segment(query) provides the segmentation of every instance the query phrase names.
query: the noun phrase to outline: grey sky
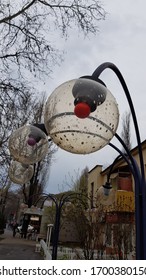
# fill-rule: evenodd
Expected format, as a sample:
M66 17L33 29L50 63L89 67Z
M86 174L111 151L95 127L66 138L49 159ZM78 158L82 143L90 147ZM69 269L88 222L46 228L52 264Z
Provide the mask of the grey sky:
M55 66L52 78L46 81L45 90L47 90L49 96L55 88L65 81L79 77L88 74L90 75L101 63L109 61L115 63L123 75L130 91L131 95L137 115L142 141L146 138L145 124L146 114L145 106L146 102L145 94L146 90L145 75L146 77L146 15L145 17L146 3L144 0L128 0L124 1L118 0L104 0L102 2L107 13L106 20L99 22L99 28L100 32L95 36L91 36L84 39L83 36L79 36L76 30L73 30L67 42L59 38L57 42L59 48L65 49L65 54L64 61L60 67ZM66 175L69 183L69 173L74 176L75 174L75 170L83 170L87 165L91 170L96 164L109 165L116 156L116 152L107 146L101 150L88 155L75 155L59 149L55 156L55 160L52 164L49 179L47 183L47 192L56 193L62 190L67 190L68 186L62 186ZM116 98L119 105L120 116L122 119L122 114L129 108L124 93L118 80L114 73L110 70L106 70L101 76L109 89ZM132 128L132 146L136 145L134 130ZM119 123L118 133L120 133L121 126ZM114 138L113 142L120 146Z

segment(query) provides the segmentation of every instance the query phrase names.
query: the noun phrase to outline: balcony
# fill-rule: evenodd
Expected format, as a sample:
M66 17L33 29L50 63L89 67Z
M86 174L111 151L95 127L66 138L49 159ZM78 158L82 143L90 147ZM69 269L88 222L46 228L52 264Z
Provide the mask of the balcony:
M111 180L112 178L111 183L114 188L118 190L133 191L132 181L132 177L131 173L127 172L123 172L119 171L119 172L112 174L111 178Z

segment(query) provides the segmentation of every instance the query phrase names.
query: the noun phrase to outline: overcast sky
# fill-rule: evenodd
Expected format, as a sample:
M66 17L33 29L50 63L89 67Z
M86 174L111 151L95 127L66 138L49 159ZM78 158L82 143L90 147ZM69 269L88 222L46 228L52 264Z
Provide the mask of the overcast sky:
M95 36L90 36L90 38L84 38L78 34L76 30L73 31L68 41L58 40L57 43L59 47L65 50L64 62L61 65L61 67L55 67L51 81L50 78L46 84L48 95L49 96L55 88L66 81L85 75L92 74L93 72L101 63L109 61L115 64L120 70L124 77L132 97L138 120L142 141L146 138L145 120L146 118L146 56L146 18L145 14L146 8L146 4L145 0L128 0L124 1L118 0L104 0L102 2L107 13L106 20L99 22L99 33ZM55 160L52 164L46 190L51 193L56 193L67 190L70 187L64 183L66 177L69 184L70 182L70 175L75 177L77 170L82 171L87 165L90 171L97 164L105 166L111 164L116 155L115 151L111 147L107 146L101 150L88 155L78 155L72 154L60 149L58 151L55 155ZM128 103L125 97L124 93L118 80L114 73L110 70L106 70L101 76L104 81L117 100L119 105L120 117L120 123L124 112L128 109ZM132 127L132 147L136 146L135 134ZM119 146L119 144L114 139L111 141ZM121 123L119 125L118 132L120 134Z

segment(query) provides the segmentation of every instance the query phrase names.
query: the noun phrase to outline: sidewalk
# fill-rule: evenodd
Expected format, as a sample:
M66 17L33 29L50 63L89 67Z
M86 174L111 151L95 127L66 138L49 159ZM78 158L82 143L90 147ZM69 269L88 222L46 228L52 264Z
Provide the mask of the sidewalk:
M36 241L20 238L16 233L16 236L14 237L12 236L13 234L11 230L5 229L5 233L1 235L0 236L0 260L43 260L43 256L41 256L41 254L37 252L35 252Z

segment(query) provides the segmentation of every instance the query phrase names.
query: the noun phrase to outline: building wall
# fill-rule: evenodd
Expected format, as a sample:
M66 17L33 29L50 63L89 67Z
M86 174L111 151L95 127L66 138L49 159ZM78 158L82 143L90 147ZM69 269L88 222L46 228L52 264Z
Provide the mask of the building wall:
M106 214L105 227L105 234L102 235L103 243L106 241L106 245L104 254L106 255L107 259L116 259L120 258L135 259L135 221L134 217L135 207L135 194L134 196L135 187L133 175L131 174L130 169L126 168L127 163L123 162L117 162L113 168L113 172L111 176L111 184L113 188L110 192L109 196L105 197L102 185L107 181L107 177L110 167L103 172L101 166L95 166L88 174L88 193L91 193L92 185L94 185L94 206L98 207L101 203L103 206L103 210ZM132 155L136 161L139 166L139 158L138 151L136 148L132 151ZM120 226L123 230L124 234L120 242L116 237ZM146 140L143 146L143 151L144 165L146 162ZM125 225L124 219L125 215L129 215ZM124 231L128 231L128 228L130 228L130 233L128 234ZM121 245L118 249L118 241ZM130 236L128 241L127 236ZM146 165L145 167L145 174L146 172ZM108 242L109 237L110 235L110 239ZM126 240L128 242L126 245ZM120 247L120 251L118 251Z
M144 160L145 170L145 175L146 173L146 147L144 146L142 150ZM133 155L139 166L139 158L138 153L134 153L134 155ZM135 190L134 179L133 181L133 192Z
M108 168L104 171L102 171L102 166L100 165L96 165L95 167L91 169L88 173L88 196L90 196L92 192L92 188L94 189L93 193L95 197L98 190L107 180L107 176L110 169L111 168ZM122 177L119 171L119 173L111 175L111 181L114 189L133 191L134 191L135 187L134 184L134 180L132 174L131 176L127 175L127 177ZM145 169L145 174L146 172L146 141L145 141L142 147L144 149L142 149L144 161ZM136 161L139 167L139 158L137 149L135 149L132 153L132 155ZM114 165L117 166L115 167L120 169L122 167L128 165L124 162L123 162L119 165Z
M59 238L59 242L64 243L78 243L79 241L79 239L77 231L75 226L73 222L71 221L69 221L64 218L63 224L62 225L60 229Z
M77 231L75 225L71 220L65 218L67 217L64 214L65 208L67 212L68 207L66 202L64 212L62 209L62 213L60 221L59 241L61 243L75 243L79 242L79 239ZM49 203L46 202L46 204L43 209L43 213L41 221L40 232L38 237L39 239L41 238L45 240L46 240L47 234L48 224L54 224L55 220L55 216L56 210L55 205L50 206L50 201L48 201ZM53 235L53 231L52 229L52 233Z

